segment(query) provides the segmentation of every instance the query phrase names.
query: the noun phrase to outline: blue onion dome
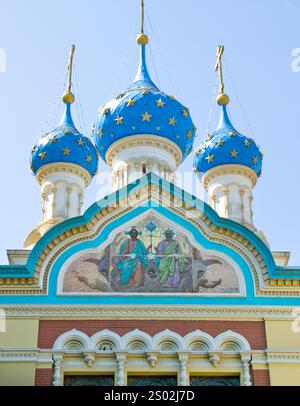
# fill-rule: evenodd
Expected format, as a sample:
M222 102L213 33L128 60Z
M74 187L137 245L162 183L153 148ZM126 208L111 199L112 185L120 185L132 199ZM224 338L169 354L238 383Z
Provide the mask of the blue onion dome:
M263 155L259 148L253 139L245 136L238 132L233 126L229 118L227 110L227 104L230 100L225 94L222 101L219 95L218 102L221 106L221 115L218 127L211 135L208 135L204 143L197 148L194 160L194 170L199 173L205 173L214 168L224 165L241 165L250 168L256 173L257 177L261 176Z
M31 164L30 166L34 174L35 174L43 167L49 164L58 163L70 163L79 166L89 172L92 177L97 173L98 163L98 152L91 140L87 137L81 134L76 128L73 121L71 111L71 104L74 100L74 97L72 93L66 93L63 97L65 104L65 111L61 121L57 128L52 131L41 136L41 137L33 147L31 154Z
M189 112L189 109L176 100L174 97L170 96L158 89L151 79L146 64L146 45L148 42L148 38L145 34L141 34L138 38L138 43L140 46L140 62L137 75L133 83L125 92L120 94L114 99L101 108L93 129L93 138L101 157L105 160L106 153L112 144L121 139L129 136L142 135L158 136L169 140L178 146L182 154L182 160L184 160L192 150L196 130Z

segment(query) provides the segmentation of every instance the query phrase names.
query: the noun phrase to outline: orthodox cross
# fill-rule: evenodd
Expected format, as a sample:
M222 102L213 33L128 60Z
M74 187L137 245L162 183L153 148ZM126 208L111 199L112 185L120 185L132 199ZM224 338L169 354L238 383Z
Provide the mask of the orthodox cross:
M73 64L73 60L75 48L75 45L71 45L70 52L68 68L68 85L67 90L70 94L71 93L72 83L72 78Z
M215 66L215 70L217 73L217 71L219 72L220 86L220 93L223 94L224 92L224 83L223 79L222 62L222 58L224 51L224 46L218 46L217 51L217 61Z
M144 34L144 21L145 17L144 19L145 13L144 0L141 0L141 33Z

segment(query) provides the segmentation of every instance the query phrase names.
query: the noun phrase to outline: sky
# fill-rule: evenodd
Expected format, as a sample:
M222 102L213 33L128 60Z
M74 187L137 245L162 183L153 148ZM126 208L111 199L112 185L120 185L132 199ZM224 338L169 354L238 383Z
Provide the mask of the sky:
M264 152L263 173L254 190L254 221L257 228L265 233L273 251L292 251L290 265L300 265L299 233L300 227L299 204L300 120L300 73L295 55L300 47L299 25L300 13L300 0L146 0L146 31L150 39L151 50L148 54L148 64L153 79L167 93L172 94L189 107L198 132L195 147L217 126L219 108L211 102L216 89L216 76L214 69L216 58L216 46L225 45L224 64L225 89L231 100L229 108L234 126L245 135L253 136ZM29 168L29 157L32 146L42 133L51 130L60 119L62 108L60 97L64 90L70 43L76 43L74 89L78 105L74 109L74 121L87 135L96 118L99 107L125 89L135 77L138 61L138 48L135 41L140 25L139 0L0 0L0 71L0 98L0 182L1 187L0 234L0 263L7 264L6 249L22 248L24 240L41 219L40 189ZM107 170L106 165L100 161L98 178L94 179L85 196L85 210L102 195L101 177ZM191 171L192 156L185 160L180 171Z

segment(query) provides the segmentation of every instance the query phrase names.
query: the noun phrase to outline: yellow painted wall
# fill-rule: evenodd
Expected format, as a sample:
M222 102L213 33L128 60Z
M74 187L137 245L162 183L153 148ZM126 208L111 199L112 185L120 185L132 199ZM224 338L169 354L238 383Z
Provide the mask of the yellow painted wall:
M274 349L278 350L285 349L296 350L300 351L300 332L297 333L292 330L292 321L288 320L268 320L265 322L267 339L267 344L269 349Z
M6 332L0 332L0 349L2 348L7 350L12 349L36 349L38 340L38 331L39 321L34 319L8 319L6 322ZM35 379L35 369L36 365L35 362L14 362L12 361L8 362L0 362L0 386L11 386L15 385L26 386L30 386L34 385Z
M289 363L291 364L270 364L270 378L272 386L300 386L300 364L295 364Z
M0 347L8 349L11 348L19 348L28 349L37 348L38 336L38 332L39 320L35 319L8 319L6 322L6 332L0 332Z
M35 380L35 374L36 362L0 362L0 386L34 386Z
M270 320L265 322L266 328L267 347L270 351L275 350L285 352L300 352L300 332L293 331L292 326L292 321L286 320L282 321L274 320ZM270 362L269 367L271 386L300 386L300 362L289 362L285 360L285 362L276 363Z

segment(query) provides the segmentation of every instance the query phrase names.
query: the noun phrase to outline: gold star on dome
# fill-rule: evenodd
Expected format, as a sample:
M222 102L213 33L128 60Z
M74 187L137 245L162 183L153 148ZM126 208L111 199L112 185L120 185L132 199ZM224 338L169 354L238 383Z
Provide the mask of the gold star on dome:
M220 140L216 142L216 145L219 146L219 147L224 145L224 141Z
M187 138L190 139L192 134L192 132L193 131L189 130L187 132Z
M231 157L233 158L237 158L238 154L238 151L234 150L232 151L231 152Z
M187 109L183 109L182 112L182 113L184 117L185 118L186 118L190 115L189 114Z
M127 102L127 107L129 107L134 106L135 102L135 100L131 99L130 98Z
M42 152L39 154L40 160L43 160L46 156L46 152Z
M212 135L210 134L208 134L206 138L206 141L210 141L212 139Z
M244 140L243 142L245 146L245 147L249 147L250 145L250 144L248 140Z
M49 142L50 140L50 143L56 143L57 141L58 140L54 137L50 138Z
M89 154L86 158L86 162L91 162L92 160L92 156L90 155Z
M142 121L145 122L145 121L150 122L152 115L151 116L148 112L144 112L146 113L142 114Z
M169 95L168 97L170 98L168 99L175 100L177 99L173 96Z
M66 156L70 155L71 151L70 149L66 148L64 148L63 151L62 150L64 156Z
M84 145L84 141L81 139L80 138L77 142L77 143L79 146L83 146Z
M210 155L210 153L205 159L209 162L207 163L212 163L214 159L214 155Z
M256 155L253 159L253 164L256 165L257 165L258 161L258 157Z
M98 136L101 138L103 135L103 130L100 128L98 131Z
M156 100L157 107L164 107L166 103L160 98L161 99Z
M123 123L123 117L117 116L117 118L115 118L116 124L118 125L122 125Z
M142 91L142 95L146 95L150 93L151 92L147 89L145 89Z
M71 134L74 132L72 130L68 129L67 129L62 132L65 134Z
M232 131L227 134L232 137L237 136L237 132L236 131Z
M169 117L169 125L174 126L176 125L176 122L175 117L171 117L170 119Z
M201 152L201 148L199 146L196 150L196 155L199 156Z

